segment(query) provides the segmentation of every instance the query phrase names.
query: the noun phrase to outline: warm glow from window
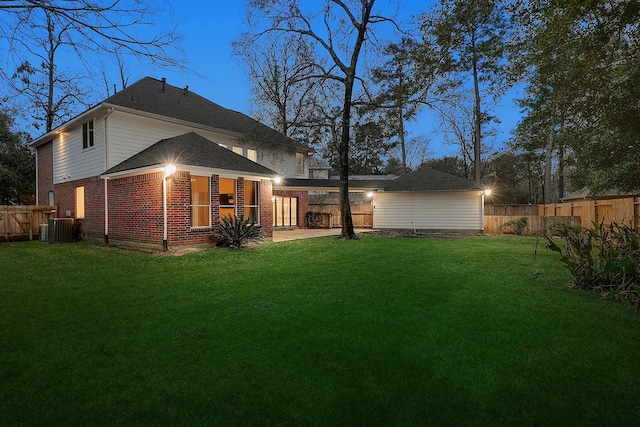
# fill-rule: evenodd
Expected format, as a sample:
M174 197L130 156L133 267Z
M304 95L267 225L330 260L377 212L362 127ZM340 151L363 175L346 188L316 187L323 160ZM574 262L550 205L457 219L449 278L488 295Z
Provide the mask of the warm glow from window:
M84 186L79 186L81 187L76 187L75 191L76 213L75 217L78 219L85 219L85 197Z
M236 180L232 179L220 178L219 183L220 205L220 219L231 216L232 218L236 213Z
M259 212L259 181L244 180L244 217L258 224L260 223Z
M191 227L209 227L210 225L211 212L210 207L210 188L209 177L203 176L191 176Z

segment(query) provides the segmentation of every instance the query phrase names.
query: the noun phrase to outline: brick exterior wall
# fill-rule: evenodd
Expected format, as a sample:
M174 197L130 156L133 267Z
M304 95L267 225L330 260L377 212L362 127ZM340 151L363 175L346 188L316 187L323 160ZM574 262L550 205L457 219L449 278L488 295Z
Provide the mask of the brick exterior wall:
M76 230L82 237L102 238L104 235L104 181L98 177L92 177L87 179L75 180L54 185L54 195L58 210L58 217L71 217L76 218ZM77 218L75 194L76 194L76 188L84 185L84 194L85 218Z
M54 191L54 199L55 197L55 193L53 177L53 142L50 141L37 148L37 181L38 185L37 192L37 204L44 206L49 205L48 195L49 191Z
M118 179L109 180L109 239L158 245L162 245L164 228L163 223L162 172ZM176 246L213 243L220 240L215 228L220 221L219 212L220 199L219 194L219 175L212 175L210 181L211 209L211 227L192 228L190 200L191 175L187 172L177 172L167 178L167 238L168 246ZM262 179L260 188L261 200L261 212L263 235L266 239L272 237L271 192L271 181ZM240 177L237 181L237 208L240 213L244 207L244 179Z
M298 199L298 205L297 226L303 228L305 227L305 222L304 220L306 215L309 210L308 192L304 191L294 191L277 190L273 191L273 196L286 197L294 197ZM273 219L270 223L273 224Z
M259 195L260 199L260 221L264 238L273 238L273 205L272 198L273 194L272 189L272 182L269 180L261 180L260 183Z

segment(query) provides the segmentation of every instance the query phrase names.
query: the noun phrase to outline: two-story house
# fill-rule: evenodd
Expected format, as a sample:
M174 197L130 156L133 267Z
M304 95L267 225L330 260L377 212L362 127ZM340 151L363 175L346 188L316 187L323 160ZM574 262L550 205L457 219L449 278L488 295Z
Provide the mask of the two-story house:
M307 198L306 191L275 189L274 184L281 178L308 178L308 157L314 150L269 128L241 113L224 108L184 88L171 87L166 81L146 77L32 142L37 152L37 204L58 206L59 216L75 218L84 236L109 242L120 241L172 246L216 241L216 227L223 215L241 214L261 225L265 237L271 237L273 225L302 225Z

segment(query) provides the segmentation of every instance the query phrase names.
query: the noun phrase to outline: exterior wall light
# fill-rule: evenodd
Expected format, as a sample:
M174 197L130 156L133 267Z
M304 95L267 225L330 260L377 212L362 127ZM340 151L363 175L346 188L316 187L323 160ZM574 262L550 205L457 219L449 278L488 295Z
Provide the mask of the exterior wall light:
M282 181L281 177L277 176L279 177L275 177L274 179L274 183L276 184L280 184Z
M492 192L492 190L490 189L485 189L484 191L484 195L486 196L490 196Z
M373 192L367 192L366 196L369 198L372 198L373 196Z
M171 175L176 172L176 166L172 164L169 164L164 167L164 176L167 177Z

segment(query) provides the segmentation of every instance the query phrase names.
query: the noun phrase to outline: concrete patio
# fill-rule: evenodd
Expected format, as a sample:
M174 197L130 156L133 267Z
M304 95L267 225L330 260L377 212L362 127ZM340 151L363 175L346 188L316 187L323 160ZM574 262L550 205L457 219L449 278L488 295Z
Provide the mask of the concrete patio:
M306 228L292 228L290 229L274 229L273 234L273 242L280 242L329 236L338 236L341 232L341 228L304 229ZM355 229L356 234L370 232L373 230L369 228L363 228L359 229Z

